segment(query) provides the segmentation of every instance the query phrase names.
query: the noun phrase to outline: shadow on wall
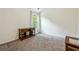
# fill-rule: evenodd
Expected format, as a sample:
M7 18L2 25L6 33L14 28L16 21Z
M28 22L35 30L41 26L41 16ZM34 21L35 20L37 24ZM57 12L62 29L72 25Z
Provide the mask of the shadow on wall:
M41 17L41 23L42 25L41 25L41 31L42 31L42 33L44 33L44 34L48 34L48 35L54 35L54 36L65 37L66 35L69 35L69 36L74 36L74 34L73 33L72 34L70 28L68 28L69 27L69 24L66 23L66 22L63 22L62 18L61 20L60 19L58 20L58 19L51 19L51 18L44 17L45 16ZM68 26L68 27L67 27ZM70 26L71 27L71 26Z

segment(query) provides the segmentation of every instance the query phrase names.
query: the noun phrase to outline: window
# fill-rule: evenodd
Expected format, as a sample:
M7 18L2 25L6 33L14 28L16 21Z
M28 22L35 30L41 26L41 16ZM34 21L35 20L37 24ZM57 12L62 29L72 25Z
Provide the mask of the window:
M36 28L37 28L37 16L35 15L34 14L32 20L33 18L33 27Z
M34 27L36 31L36 33L39 33L40 31L40 16L38 12L31 12L31 17L32 23L32 27Z

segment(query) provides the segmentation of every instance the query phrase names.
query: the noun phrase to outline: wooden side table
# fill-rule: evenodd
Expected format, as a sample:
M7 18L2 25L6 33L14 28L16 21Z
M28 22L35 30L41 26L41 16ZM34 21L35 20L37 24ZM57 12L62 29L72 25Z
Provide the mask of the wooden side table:
M19 39L23 40L24 39L31 38L29 37L35 36L35 28L22 28L20 29L19 30Z

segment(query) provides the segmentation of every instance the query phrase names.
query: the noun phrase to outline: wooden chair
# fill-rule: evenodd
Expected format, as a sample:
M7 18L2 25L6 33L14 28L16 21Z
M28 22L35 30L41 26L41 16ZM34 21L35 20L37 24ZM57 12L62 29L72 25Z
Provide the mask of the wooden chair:
M65 41L65 50L68 51L79 51L79 38L74 37L66 36ZM78 42L78 43L77 44L77 42Z

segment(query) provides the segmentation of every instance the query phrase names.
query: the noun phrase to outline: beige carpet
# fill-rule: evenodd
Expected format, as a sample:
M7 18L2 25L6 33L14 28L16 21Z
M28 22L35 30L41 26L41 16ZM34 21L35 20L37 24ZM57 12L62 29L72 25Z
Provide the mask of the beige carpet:
M65 49L64 45L65 47L64 40L64 39L59 37L51 36L43 34L40 34L34 37L30 37L32 38L27 39L20 41L22 40L17 40L13 42L2 45L0 45L0 51L64 51Z

